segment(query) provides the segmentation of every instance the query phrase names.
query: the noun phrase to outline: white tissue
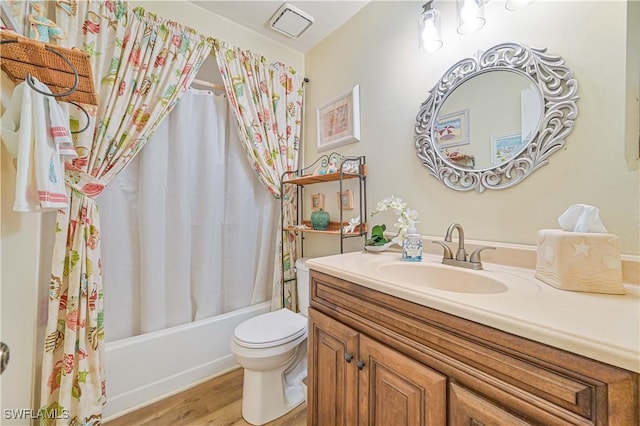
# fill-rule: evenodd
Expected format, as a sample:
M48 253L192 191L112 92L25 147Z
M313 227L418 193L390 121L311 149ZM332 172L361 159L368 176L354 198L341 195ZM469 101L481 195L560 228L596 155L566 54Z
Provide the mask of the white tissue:
M599 215L599 209L593 206L582 204L573 204L560 216L558 218L558 222L562 229L566 231L579 232L606 233L607 230L601 221Z

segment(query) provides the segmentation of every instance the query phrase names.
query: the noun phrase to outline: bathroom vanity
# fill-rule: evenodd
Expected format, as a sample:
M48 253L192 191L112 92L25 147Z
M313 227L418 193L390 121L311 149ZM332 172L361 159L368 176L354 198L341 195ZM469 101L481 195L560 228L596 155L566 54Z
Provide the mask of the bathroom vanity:
M351 253L307 260L310 271L308 425L520 425L640 425L640 356L638 345L639 296L635 290L625 296L594 295L556 290L533 278L533 271L499 265L485 265L486 271L458 272L457 268L439 264L436 256L430 255L420 264L399 261L399 253Z

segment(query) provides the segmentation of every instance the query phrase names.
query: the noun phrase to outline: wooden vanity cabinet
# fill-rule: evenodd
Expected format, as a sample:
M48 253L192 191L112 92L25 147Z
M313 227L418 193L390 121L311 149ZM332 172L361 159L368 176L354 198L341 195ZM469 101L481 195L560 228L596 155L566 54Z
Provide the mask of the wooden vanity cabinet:
M315 425L360 426L373 425L383 426L392 425L444 425L446 420L446 377L419 363L403 354L360 333L315 310L310 308L310 334L309 387L316 391L311 393L312 403L307 403L314 408L308 411L309 423Z
M526 339L395 297L312 270L310 278L308 409L308 424L325 426L408 425L607 425L633 426L640 424L639 394L640 380L638 374Z

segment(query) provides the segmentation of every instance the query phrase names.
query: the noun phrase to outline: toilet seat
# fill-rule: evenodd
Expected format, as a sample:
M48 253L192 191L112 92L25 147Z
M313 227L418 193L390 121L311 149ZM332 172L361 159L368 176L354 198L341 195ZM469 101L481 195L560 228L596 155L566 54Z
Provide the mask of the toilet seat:
M234 331L234 340L237 345L247 348L255 349L272 347L282 345L297 339L307 333L307 318L285 308L277 311L271 312L254 317L238 325Z

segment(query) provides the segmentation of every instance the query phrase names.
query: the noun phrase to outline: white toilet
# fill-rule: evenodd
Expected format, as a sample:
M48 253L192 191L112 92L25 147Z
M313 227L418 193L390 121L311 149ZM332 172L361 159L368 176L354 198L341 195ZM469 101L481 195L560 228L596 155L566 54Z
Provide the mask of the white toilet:
M305 400L305 394L302 381L307 376L307 320L309 300L309 273L303 259L298 259L296 263L299 313L295 313L287 309L282 309L257 316L243 322L236 327L231 344L231 350L236 360L244 369L242 413L244 419L254 425L263 425L287 413Z

